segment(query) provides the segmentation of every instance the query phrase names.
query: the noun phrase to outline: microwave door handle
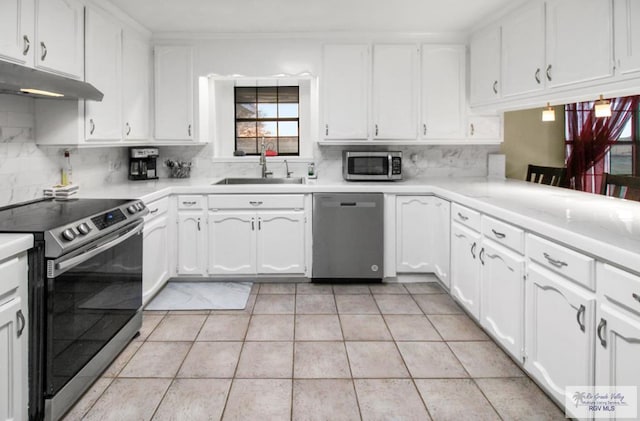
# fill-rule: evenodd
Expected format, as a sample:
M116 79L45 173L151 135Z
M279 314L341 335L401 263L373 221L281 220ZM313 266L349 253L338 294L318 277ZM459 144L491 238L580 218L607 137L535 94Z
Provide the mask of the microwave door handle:
M391 154L389 154L387 155L388 163L388 171L387 178L390 179L392 178L393 158Z
M117 245L140 233L142 230L145 222L142 220L137 222L134 228L129 231L125 234L120 236L115 239L74 257L66 259L59 259L53 262L54 266L53 277L56 277L74 266L86 261L108 249Z

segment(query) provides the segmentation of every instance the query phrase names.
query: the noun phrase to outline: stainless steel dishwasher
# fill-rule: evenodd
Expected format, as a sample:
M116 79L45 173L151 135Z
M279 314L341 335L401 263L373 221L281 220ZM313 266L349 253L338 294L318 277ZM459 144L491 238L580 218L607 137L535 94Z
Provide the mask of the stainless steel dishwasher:
M384 195L377 193L329 193L331 194L315 193L313 197L313 262L312 277L316 280L383 279L384 225Z

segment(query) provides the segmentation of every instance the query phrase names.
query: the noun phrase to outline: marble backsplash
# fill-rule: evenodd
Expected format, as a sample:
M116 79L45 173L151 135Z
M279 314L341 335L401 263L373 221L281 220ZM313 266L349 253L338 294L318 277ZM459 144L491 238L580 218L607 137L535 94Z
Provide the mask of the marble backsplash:
M43 189L60 182L60 170L64 162L64 148L52 147L39 147L34 142L34 99L12 95L0 94L0 206L22 202L42 197ZM127 148L98 148L84 149L70 148L74 183L79 185L81 190L98 187L110 183L124 182L127 178Z

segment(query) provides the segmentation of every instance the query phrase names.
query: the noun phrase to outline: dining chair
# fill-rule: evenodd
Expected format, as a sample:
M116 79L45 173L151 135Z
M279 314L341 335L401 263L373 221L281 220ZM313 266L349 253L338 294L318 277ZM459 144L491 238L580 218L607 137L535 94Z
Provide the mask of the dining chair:
M528 167L526 181L541 184L555 186L565 186L566 169L564 168L541 166L529 164Z
M640 177L625 175L615 175L604 173L603 175L600 193L603 195L631 200L640 201Z

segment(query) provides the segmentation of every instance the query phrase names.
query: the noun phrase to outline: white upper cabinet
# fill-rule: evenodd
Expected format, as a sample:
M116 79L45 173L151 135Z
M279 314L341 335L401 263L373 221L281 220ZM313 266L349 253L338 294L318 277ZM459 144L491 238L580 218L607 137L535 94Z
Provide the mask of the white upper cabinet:
M626 74L640 71L640 26L637 25L640 20L640 3L636 0L614 0L613 8L614 12L614 22L615 34L614 32L616 64L619 74Z
M193 100L194 88L193 63L193 48L184 46L155 46L155 139L160 140L194 140Z
M324 124L322 128L325 139L345 139L366 140L369 135L368 128L370 57L370 48L367 44L344 45L325 45L324 50L323 77L323 100Z
M610 0L548 0L546 9L547 35L546 43L547 49L547 68L548 86L555 87L584 82L605 78L613 75L612 34L612 5Z
M466 97L466 53L464 45L431 45L427 44L422 46L421 87L421 123L419 130L423 139L459 139L464 137Z
M85 42L86 76L86 81L92 84L105 95L102 101L86 101L85 120L85 139L90 140L120 140L122 136L122 41L122 29L117 22L92 8L86 8L86 38Z
M78 79L83 79L84 73L84 8L83 4L75 0L35 0L35 45L33 45L35 57L35 66L42 69Z
M373 53L373 139L417 139L417 99L419 90L417 77L418 59L418 48L412 44L404 45L375 45Z
M500 98L501 89L500 82L501 60L501 30L500 26L493 26L473 35L470 44L470 101L471 105L481 104L494 101Z
M147 140L149 136L149 110L150 76L151 48L148 41L131 31L125 31L123 35L123 77L122 81L123 89L123 138L129 140Z
M539 91L545 87L546 74L545 55L545 10L544 3L532 2L519 9L505 20L502 26L502 97L507 97Z
M32 65L33 61L34 35L33 37L34 28L33 9L34 5L33 0L0 0L0 35L0 59L7 60L23 65Z

